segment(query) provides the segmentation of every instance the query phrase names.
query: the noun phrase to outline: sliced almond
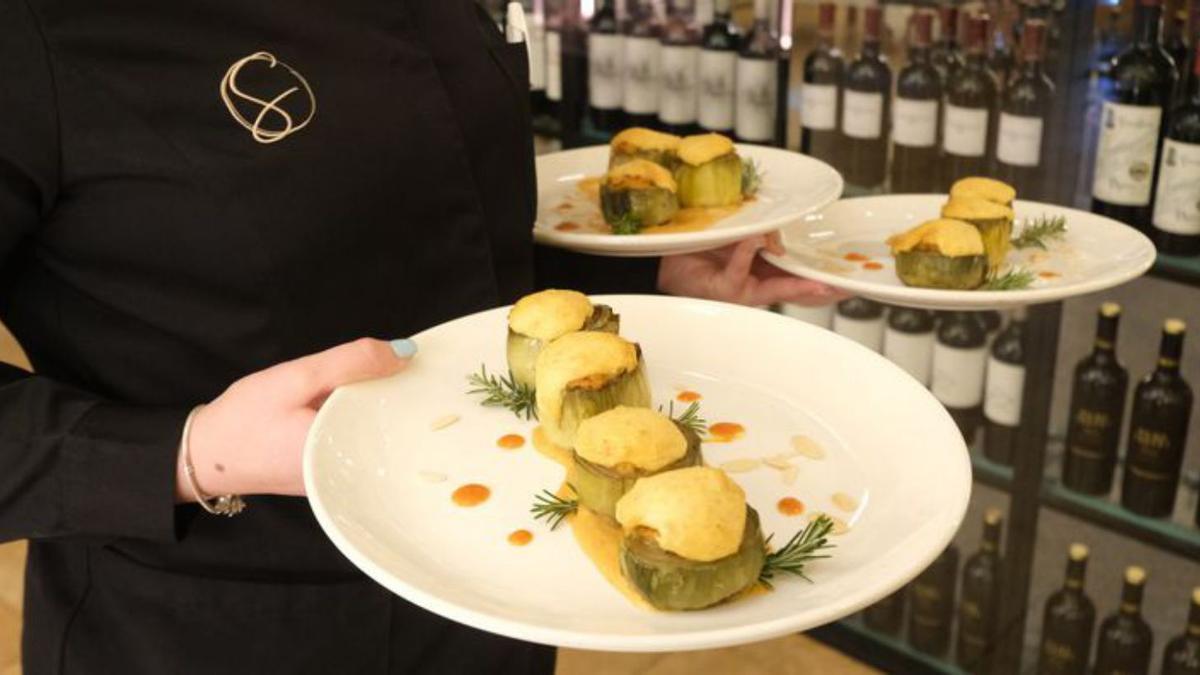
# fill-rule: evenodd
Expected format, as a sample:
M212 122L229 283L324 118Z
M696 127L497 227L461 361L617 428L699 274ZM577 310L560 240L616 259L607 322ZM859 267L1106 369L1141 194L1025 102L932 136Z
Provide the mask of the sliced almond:
M439 472L422 470L418 472L418 475L427 482L432 483L440 483L447 480L447 475Z
M799 471L798 467L790 466L784 470L782 475L783 481L786 485L790 485L794 483L798 477Z
M758 468L761 464L760 460L756 459L738 459L725 462L719 465L719 468L728 473L738 473L750 471Z
M835 492L832 497L832 502L834 506L843 511L850 512L854 512L858 506L858 500L854 497L843 492Z
M459 421L460 417L455 414L449 414L436 419L430 426L431 430L436 431L443 429L452 425Z
M800 455L811 459L818 460L824 459L825 455L825 451L817 442L806 436L802 435L797 435L792 437L792 446L795 452Z
M766 457L762 459L763 463L768 466L780 470L785 470L791 466L790 457L786 455L777 455L779 456Z

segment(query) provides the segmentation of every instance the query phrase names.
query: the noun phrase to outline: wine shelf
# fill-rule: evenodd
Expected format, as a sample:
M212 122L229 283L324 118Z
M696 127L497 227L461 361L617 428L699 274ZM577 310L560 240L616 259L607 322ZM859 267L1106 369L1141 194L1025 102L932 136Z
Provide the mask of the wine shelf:
M966 675L965 671L947 660L918 651L902 639L895 636L877 632L865 626L857 614L838 622L809 631L810 635L886 672L923 674Z
M1153 275L1174 281L1191 285L1200 286L1200 256L1190 257L1175 256L1163 254L1159 254L1151 271Z

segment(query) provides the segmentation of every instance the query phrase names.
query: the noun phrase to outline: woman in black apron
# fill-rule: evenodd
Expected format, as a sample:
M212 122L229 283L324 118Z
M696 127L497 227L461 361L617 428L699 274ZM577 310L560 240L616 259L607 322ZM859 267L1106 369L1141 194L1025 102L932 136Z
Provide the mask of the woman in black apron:
M657 261L615 261L534 250L529 237L535 202L524 45L509 45L470 0L355 2L0 0L0 316L25 346L37 375L0 365L0 541L29 538L23 655L26 673L551 673L554 650L482 633L432 615L388 593L351 567L319 530L300 493L300 446L315 407L337 384L398 372L415 346L355 337L405 337L448 319L509 302L537 286L568 286L591 292L660 290L749 302L833 299L828 289L792 278L754 274L756 241L728 251ZM179 460L181 431L195 404L211 401L193 420L190 445L198 484L207 494L251 493L245 512L228 519L201 511Z

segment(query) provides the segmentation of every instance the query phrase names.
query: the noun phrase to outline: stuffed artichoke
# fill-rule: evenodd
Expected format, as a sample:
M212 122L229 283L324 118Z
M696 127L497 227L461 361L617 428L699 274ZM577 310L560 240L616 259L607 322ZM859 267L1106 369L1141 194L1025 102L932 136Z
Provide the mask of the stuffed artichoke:
M977 288L985 282L988 271L988 260L984 242L978 229L969 223L945 218L925 222L909 230L892 236L887 241L895 258L897 276L908 286L962 290Z
M941 210L942 217L966 222L975 226L981 235L987 255L990 271L995 272L1002 267L1010 249L1014 217L1014 212L1010 207L979 197L951 197Z
M668 221L678 212L679 206L676 183L670 172L661 165L642 159L632 159L613 168L605 176L600 186L600 203L603 216L615 234L633 234L647 227L663 224Z
M653 162L673 171L678 164L677 150L681 139L677 136L639 127L633 127L622 131L614 136L610 145L610 153L609 170L634 159L641 159Z
M720 207L737 205L757 190L759 181L757 171L753 163L745 162L738 156L731 140L724 136L711 133L686 137L679 143L678 154L680 162L675 175L681 205L685 207Z
M949 194L952 199L958 197L972 197L981 198L1011 208L1016 195L1016 190L1006 183L994 179L983 177L968 177L956 181L952 186Z
M583 293L570 290L549 289L525 296L515 303L508 316L507 359L510 373L517 384L532 388L535 384L535 368L536 358L545 344L568 333L582 330L619 333L619 317L608 305L593 305Z

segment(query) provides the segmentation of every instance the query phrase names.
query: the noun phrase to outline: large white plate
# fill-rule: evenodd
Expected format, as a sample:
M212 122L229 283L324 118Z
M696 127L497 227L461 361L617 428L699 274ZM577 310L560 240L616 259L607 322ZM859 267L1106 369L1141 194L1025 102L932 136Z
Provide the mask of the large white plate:
M1133 228L1112 219L1079 210L1037 202L1017 200L1014 206L1017 218L1015 230L1019 231L1022 220L1043 215L1063 215L1069 231L1062 241L1051 244L1048 251L1028 249L1010 254L1010 261L1056 276L1038 279L1029 289L1005 291L960 291L906 287L895 274L893 260L884 241L891 235L938 215L946 195L892 195L841 200L783 230L786 255L763 255L767 260L789 272L815 279L864 297L892 304L933 309L995 309L1055 301L1112 287L1142 275L1154 262L1156 251L1151 241ZM864 269L864 262L849 262L843 257L850 252L866 255L883 267L877 270Z
M602 222L598 206L579 197L578 183L581 179L603 175L608 163L609 146L596 146L542 155L536 158L539 212L533 229L536 242L585 253L623 257L646 257L685 253L717 248L750 236L775 230L835 201L842 194L843 182L840 174L823 162L801 154L764 146L738 144L736 149L741 157L756 160L763 173L763 183L756 199L747 203L735 213L702 230L689 232L633 235L617 235L584 231L564 232L554 229L562 222ZM558 208L567 201L573 208L563 211Z
M681 387L703 393L703 411L710 421L736 421L748 427L744 439L731 444L704 444L709 464L783 452L794 434L806 434L826 448L826 460L800 459L799 479L789 487L771 467L734 475L778 542L794 533L806 519L779 515L774 504L785 495L800 497L811 512L824 509L850 522L850 532L837 538L834 557L810 565L811 584L795 577L779 580L775 591L706 610L686 613L651 612L634 606L607 583L579 549L568 526L552 532L528 513L534 493L561 483L563 470L528 446L514 452L497 449L495 440L504 433L530 434L534 426L501 409L484 409L464 393L466 374L484 363L503 369L507 308L496 309L456 320L416 335L421 354L399 376L338 389L320 410L305 447L305 481L312 508L328 536L351 561L386 588L429 610L483 630L535 642L600 650L651 651L699 649L761 640L814 627L849 614L900 588L933 560L957 530L969 498L971 472L965 444L950 417L926 389L883 357L833 333L769 312L707 301L647 296L600 296L621 314L621 331L643 346L657 403L666 401ZM494 491L489 501L471 510L453 505L450 495L459 485L482 482ZM854 496L860 504L852 514L837 510L831 500L835 490ZM506 543L507 534L520 527L536 533L533 542L522 549ZM456 424L435 432L430 423L451 413L462 416ZM444 473L446 482L429 483L420 472Z

